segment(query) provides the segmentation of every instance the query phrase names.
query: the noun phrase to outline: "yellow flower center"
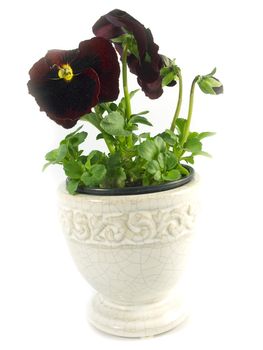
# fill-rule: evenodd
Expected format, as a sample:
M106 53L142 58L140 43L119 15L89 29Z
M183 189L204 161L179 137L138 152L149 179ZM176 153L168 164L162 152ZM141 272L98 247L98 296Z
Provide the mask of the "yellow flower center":
M59 68L58 73L58 77L62 79L63 79L68 82L72 80L73 76L73 71L70 65L68 64L64 64L60 67Z

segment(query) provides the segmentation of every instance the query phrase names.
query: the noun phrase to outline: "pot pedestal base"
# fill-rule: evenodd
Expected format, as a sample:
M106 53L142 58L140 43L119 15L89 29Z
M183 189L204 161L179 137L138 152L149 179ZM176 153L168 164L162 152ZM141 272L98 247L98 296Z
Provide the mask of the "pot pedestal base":
M165 299L154 303L135 305L117 304L104 298L101 294L97 294L93 299L88 311L88 319L90 323L100 330L113 335L125 337L148 337L166 332L174 328L183 322L187 318L188 314L181 300L173 294Z

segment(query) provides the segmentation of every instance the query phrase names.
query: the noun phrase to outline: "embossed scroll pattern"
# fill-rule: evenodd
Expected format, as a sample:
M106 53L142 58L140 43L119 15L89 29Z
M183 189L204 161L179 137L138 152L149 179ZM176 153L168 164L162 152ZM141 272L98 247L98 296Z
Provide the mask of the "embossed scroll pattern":
M193 206L188 204L171 209L166 209L147 211L142 211L127 213L102 214L97 215L77 210L64 208L60 208L60 217L65 234L70 238L77 241L89 243L112 243L129 244L143 242L147 240L147 243L159 241L170 238L177 239L182 235L188 232L192 228L195 217L195 211Z

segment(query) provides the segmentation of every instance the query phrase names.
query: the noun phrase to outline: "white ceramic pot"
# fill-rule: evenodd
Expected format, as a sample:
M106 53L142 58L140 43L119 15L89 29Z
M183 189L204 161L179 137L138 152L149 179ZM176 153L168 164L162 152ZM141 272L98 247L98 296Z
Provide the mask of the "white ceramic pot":
M93 299L89 312L89 319L92 324L101 330L111 334L127 337L141 337L154 335L170 330L183 321L186 315L177 290L184 268L188 251L193 233L193 226L197 205L196 196L198 180L196 174L190 182L180 187L170 190L147 194L120 196L100 196L83 194L71 195L66 192L65 185L61 185L59 189L59 206L61 222L74 260L78 268L87 281L98 293Z

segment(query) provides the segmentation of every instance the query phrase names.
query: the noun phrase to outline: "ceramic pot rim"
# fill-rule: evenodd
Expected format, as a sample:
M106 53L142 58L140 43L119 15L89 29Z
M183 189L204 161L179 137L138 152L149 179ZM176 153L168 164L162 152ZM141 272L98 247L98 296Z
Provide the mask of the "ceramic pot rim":
M99 196L114 196L131 195L135 195L146 194L164 191L177 188L182 186L188 183L193 179L195 172L192 167L188 165L183 166L189 171L189 175L177 180L158 185L150 186L139 186L120 188L111 188L109 189L97 188L79 187L76 192L80 194L85 194Z

